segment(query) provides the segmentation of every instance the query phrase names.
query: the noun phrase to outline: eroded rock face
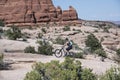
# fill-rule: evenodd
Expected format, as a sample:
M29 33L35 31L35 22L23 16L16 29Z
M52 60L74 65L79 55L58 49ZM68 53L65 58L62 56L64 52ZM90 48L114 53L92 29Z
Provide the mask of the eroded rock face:
M32 23L36 24L34 23L50 22L63 22L64 24L64 21L71 21L78 20L78 18L76 10L71 6L70 5L69 10L67 10L61 11L63 10L59 7L55 8L51 0L0 0L0 19L4 20L6 24L16 24L20 23L18 24L24 23L24 24L28 23Z

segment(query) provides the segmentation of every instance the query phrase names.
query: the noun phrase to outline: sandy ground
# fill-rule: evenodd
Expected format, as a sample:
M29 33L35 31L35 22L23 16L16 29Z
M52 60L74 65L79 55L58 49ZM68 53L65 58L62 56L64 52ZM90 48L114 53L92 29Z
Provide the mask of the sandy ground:
M31 66L36 62L44 62L42 63L50 62L52 60L60 60L58 61L62 62L64 61L64 57L60 58L56 58L53 54L53 56L46 56L34 54L30 54L18 53L5 53L4 56L5 54L5 59L3 60L7 61L11 61L14 63L12 64L11 65L12 69L10 70L4 70L0 71L0 80L23 80L25 76L26 73L32 70ZM110 60L106 59L105 62L102 62L98 59L100 58L95 58L90 55L90 56L87 57L87 59L75 59L81 61L82 65L82 67L87 68L93 69L93 73L95 73L99 75L105 72L105 71L113 66L118 66L117 64Z
M14 64L11 64L12 69L8 70L1 70L0 73L0 80L24 80L25 74L33 69L30 67L36 62L44 62L42 63L50 62L52 60L60 60L58 61L62 62L64 61L64 57L60 58L56 58L53 54L53 56L46 56L34 54L28 54L22 53L25 48L26 47L30 45L35 47L36 50L38 45L36 43L37 39L36 38L37 34L39 33L41 29L35 29L31 30L25 29L21 32L31 34L32 39L27 39L27 42L21 41L19 39L19 41L3 39L0 39L0 53L4 53L4 54L5 56L4 61L8 62L12 62ZM71 31L64 32L62 30L63 27L52 27L47 30L47 34L43 35L46 37L50 36L50 37L54 39L55 38L59 36L64 37L68 37L76 43L79 47L83 49L85 46L84 41L85 43L86 36L90 33L94 33L99 40L102 36L107 42L109 41L113 42L118 40L119 42L120 40L120 30L118 30L118 36L116 36L113 34L117 31L114 29L110 29L110 33L104 33L103 30L99 30L98 28L95 28L87 26L79 27L74 26L70 28L72 29L71 30L74 28L77 30L79 30L83 31L79 33L74 35L70 35L77 31ZM87 59L76 59L81 61L83 67L89 68L93 69L93 72L99 75L105 72L105 71L113 66L118 66L116 62L115 64L114 61L107 59L103 62L100 61L100 57L95 58L94 56L90 55L89 55L85 58ZM7 49L9 51L20 51L22 52L6 53L3 52ZM119 48L120 48L120 43L116 46ZM98 32L96 33L93 32L96 30L98 30ZM113 54L108 51L110 56L111 55ZM106 46L102 46L105 47L104 50L106 47ZM104 37L107 36L109 37Z

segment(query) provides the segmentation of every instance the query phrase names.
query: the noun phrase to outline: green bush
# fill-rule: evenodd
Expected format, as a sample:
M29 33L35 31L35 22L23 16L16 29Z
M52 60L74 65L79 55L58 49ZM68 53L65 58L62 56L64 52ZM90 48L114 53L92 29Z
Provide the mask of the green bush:
M2 28L0 28L0 33L3 33L4 32Z
M77 29L73 28L73 31L78 31L80 34L82 32L81 29Z
M106 58L107 57L106 52L102 49L98 49L94 51L96 52L94 53L98 54L98 55Z
M3 55L4 54L0 53L0 63L3 59Z
M0 28L0 40L1 38L1 37L3 33L4 32L2 28Z
M85 68L84 70L83 68L82 75L81 76L82 80L97 80L96 77L92 72L92 70Z
M17 27L13 25L13 27L12 25L10 30L9 28L6 32L5 30L5 34L8 38L12 40L16 40L17 38L21 38L22 36L21 30Z
M40 63L35 63L33 66L33 71L35 71L39 72L39 75L38 77L38 75L33 75L34 78L35 76L39 78L40 79L39 76L42 78L42 80L92 80L96 80L96 78L94 74L88 69L85 69L85 70L81 68L81 62L79 61L73 61L75 60L68 57L66 57L64 62L60 63L58 62L60 61L52 61L47 63L43 63L39 62ZM33 79L32 79L28 78L33 76L31 74L27 74L25 78L27 80L33 80ZM35 78L34 80L35 80L36 80ZM48 79L45 79L46 78Z
M70 31L70 27L69 26L65 26L63 29L63 31Z
M43 34L42 33L38 33L38 38L42 38Z
M67 40L62 39L61 37L57 37L55 41L56 44L59 44L64 45L66 41Z
M83 58L83 53L81 52L77 53L76 53L74 57L77 58Z
M0 53L0 70L1 70L3 66L2 67L3 61L3 57L4 57L2 53Z
M94 30L95 33L98 33L98 30Z
M36 53L35 49L33 48L35 47L29 46L25 48L24 51L26 53Z
M44 33L46 33L47 32L45 28L43 28L40 30Z
M120 68L112 68L108 70L107 70L105 74L100 77L100 80L120 80Z
M32 72L28 72L26 75L26 76L24 80L43 80L40 74L36 71L30 71Z
M98 49L101 49L102 47L98 39L92 34L90 34L89 36L88 34L86 41L85 42L86 46L91 48L91 52L93 52Z
M38 54L50 55L54 54L52 53L53 47L51 45L50 46L48 42L44 42L40 41L38 42L40 46L38 48Z
M109 33L109 28L108 27L104 27L103 30L105 32Z
M4 27L5 25L3 21L1 19L0 21L0 26Z
M120 57L120 48L116 50L116 52Z

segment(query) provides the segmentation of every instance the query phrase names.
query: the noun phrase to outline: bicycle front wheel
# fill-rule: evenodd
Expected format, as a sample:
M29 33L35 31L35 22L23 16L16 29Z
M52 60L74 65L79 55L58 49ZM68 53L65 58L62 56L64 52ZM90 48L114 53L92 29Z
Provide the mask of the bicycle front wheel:
M62 51L60 49L56 49L55 52L55 56L59 58L60 57L62 56Z

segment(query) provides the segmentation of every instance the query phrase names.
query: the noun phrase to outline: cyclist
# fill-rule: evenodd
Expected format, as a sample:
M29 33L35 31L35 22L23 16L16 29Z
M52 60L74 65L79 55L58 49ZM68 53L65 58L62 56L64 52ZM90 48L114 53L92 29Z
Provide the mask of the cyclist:
M73 42L67 38L66 37L66 42L67 46L66 51L67 51L65 55L66 57L67 53L68 52L72 49Z

